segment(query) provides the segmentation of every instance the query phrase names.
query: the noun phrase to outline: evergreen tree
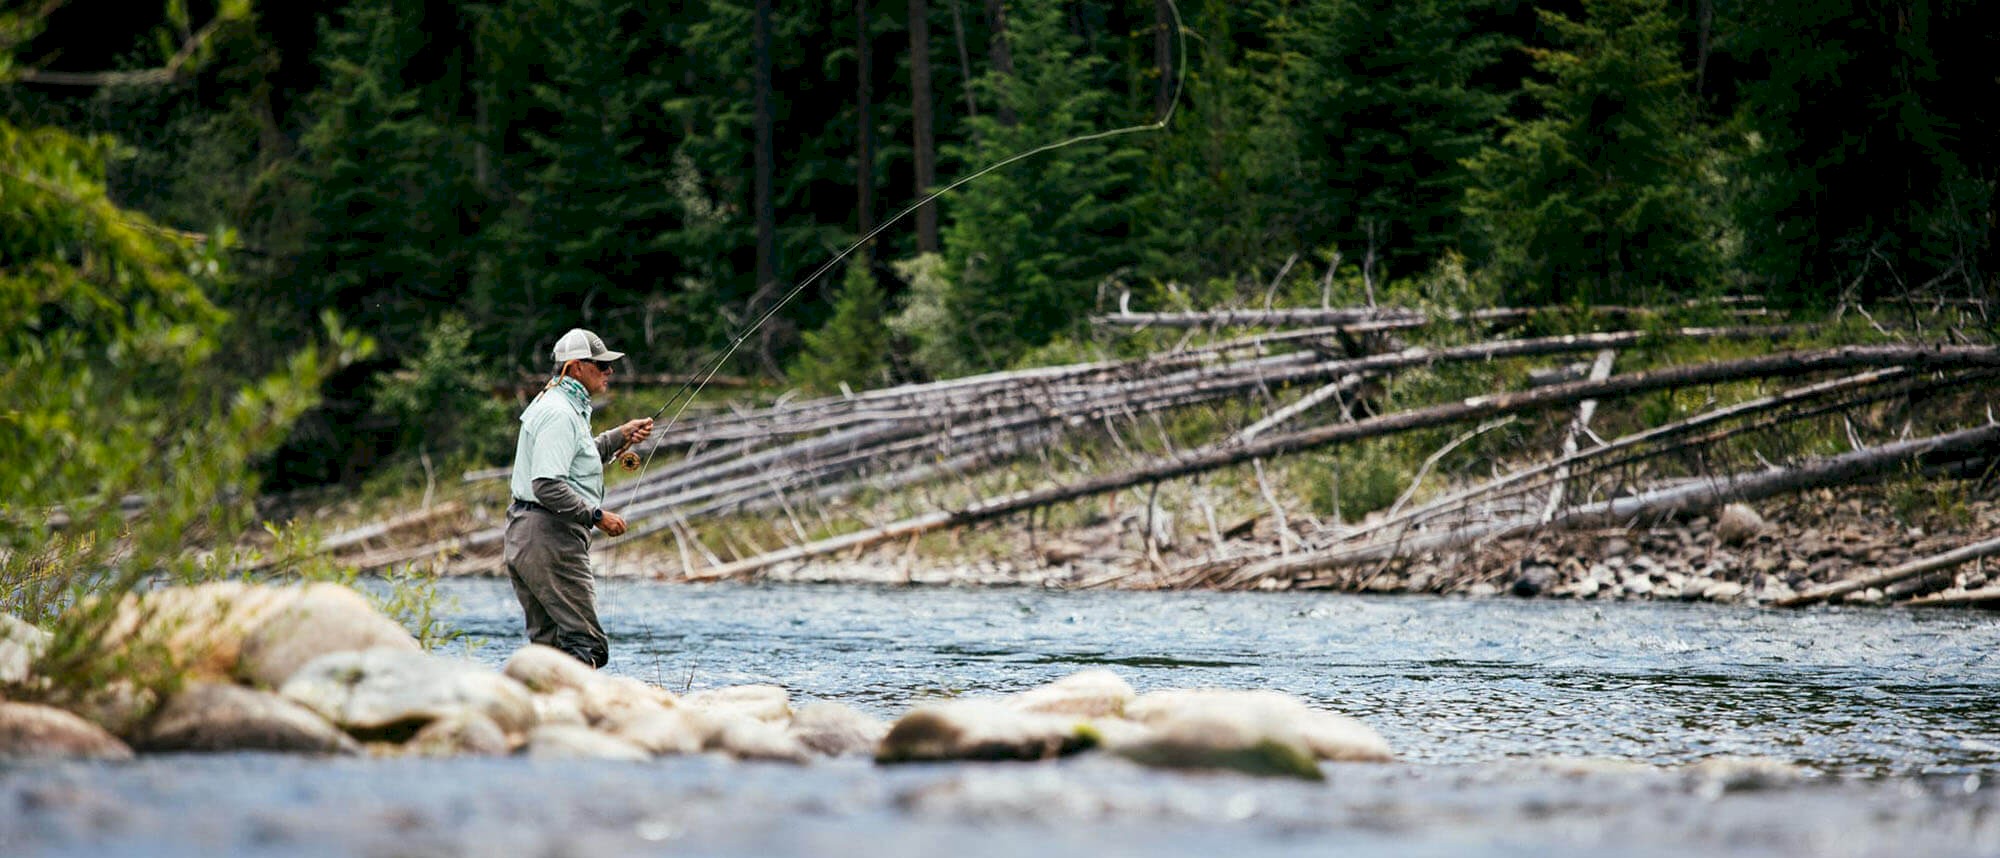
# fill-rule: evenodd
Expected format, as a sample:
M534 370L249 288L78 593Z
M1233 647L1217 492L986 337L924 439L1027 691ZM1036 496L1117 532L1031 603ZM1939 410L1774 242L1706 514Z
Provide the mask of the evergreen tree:
M857 389L875 386L882 382L888 366L889 329L885 323L885 298L864 255L850 257L841 286L835 297L832 317L820 329L804 333L802 354L791 375L796 382L819 392L836 392L844 384Z
M1304 227L1315 243L1336 245L1358 263L1372 251L1386 273L1403 273L1429 266L1442 252L1462 246L1461 206L1468 179L1462 162L1492 142L1492 131L1506 108L1505 94L1490 88L1493 68L1511 41L1496 25L1501 0L1415 0L1387 3L1364 0L1331 0L1308 5L1302 48L1309 59L1301 73L1312 85L1300 87L1299 131L1306 191Z
M1140 152L1120 137L1069 146L999 170L963 187L949 206L950 222L945 235L946 276L952 283L951 310L963 336L956 345L976 369L1007 365L1029 349L1077 328L1091 307L1098 282L1133 260L1127 195ZM1087 85L1105 61L1079 53L1080 41L1067 30L1060 6L1037 3L1009 17L1008 32L1015 75L988 77L993 102L1013 108L1018 121L1011 127L985 115L971 122L973 142L957 151L968 164L988 164L1058 140L1120 124L1108 116L1110 93Z
M1717 273L1721 235L1709 147L1704 143L1676 56L1675 25L1662 0L1585 0L1582 21L1542 11L1542 20L1563 48L1532 50L1536 69L1547 79L1529 82L1526 89L1541 111L1536 118L1508 122L1505 139L1466 162L1475 183L1466 196L1466 212L1484 232L1495 273L1520 302L1656 301L1708 285Z

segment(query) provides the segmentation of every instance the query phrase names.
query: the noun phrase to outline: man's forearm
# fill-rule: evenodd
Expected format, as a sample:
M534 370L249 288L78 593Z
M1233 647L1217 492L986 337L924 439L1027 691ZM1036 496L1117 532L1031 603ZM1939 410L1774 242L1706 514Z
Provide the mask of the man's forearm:
M600 456L600 462L609 463L613 456L624 444L625 435L623 429L619 427L607 431L599 435L594 439Z
M559 518L586 526L593 525L597 509L588 503L573 487L559 479L551 478L540 478L532 481L532 487L537 503Z

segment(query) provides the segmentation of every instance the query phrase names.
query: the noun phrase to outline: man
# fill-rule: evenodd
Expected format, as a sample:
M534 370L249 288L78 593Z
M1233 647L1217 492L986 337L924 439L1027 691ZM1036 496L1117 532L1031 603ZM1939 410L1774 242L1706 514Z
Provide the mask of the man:
M596 615L594 581L588 555L592 526L614 537L626 532L625 520L601 507L604 494L603 467L625 443L637 444L651 435L653 419L638 418L594 437L590 436L591 396L606 391L613 365L624 353L609 350L597 334L578 328L561 335L552 351L556 376L523 412L511 482L512 498L504 541L504 562L524 613L529 640L558 648L595 668L608 662L608 639Z

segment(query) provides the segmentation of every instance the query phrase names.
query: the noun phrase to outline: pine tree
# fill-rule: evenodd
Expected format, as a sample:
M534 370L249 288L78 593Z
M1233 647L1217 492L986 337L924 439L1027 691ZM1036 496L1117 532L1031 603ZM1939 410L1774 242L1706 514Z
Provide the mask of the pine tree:
M1656 301L1712 284L1719 263L1721 226L1706 146L1676 56L1675 25L1662 0L1586 0L1582 21L1542 11L1543 22L1565 49L1533 49L1536 70L1547 79L1529 82L1526 91L1540 108L1540 117L1509 122L1505 139L1466 162L1475 184L1467 193L1465 211L1484 233L1496 274L1522 302Z

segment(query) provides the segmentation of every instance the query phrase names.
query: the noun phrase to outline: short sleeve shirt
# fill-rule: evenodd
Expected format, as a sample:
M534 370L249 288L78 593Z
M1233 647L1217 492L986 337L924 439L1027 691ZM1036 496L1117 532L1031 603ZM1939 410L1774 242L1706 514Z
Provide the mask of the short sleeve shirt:
M533 480L547 478L561 479L573 489L593 508L601 506L604 492L603 465L595 442L589 431L591 405L587 390L575 379L564 376L552 387L540 394L523 412L510 486L513 499L534 502Z

